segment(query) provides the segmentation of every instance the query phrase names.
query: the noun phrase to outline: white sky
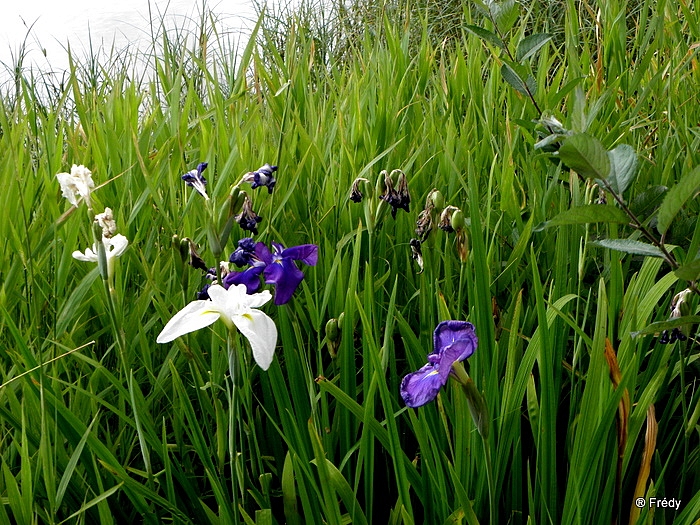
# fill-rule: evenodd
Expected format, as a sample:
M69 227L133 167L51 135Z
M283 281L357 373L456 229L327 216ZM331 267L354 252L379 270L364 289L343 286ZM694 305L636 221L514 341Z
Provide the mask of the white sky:
M149 0L0 0L0 15L3 21L0 37L0 62L10 66L31 26L33 27L27 39L28 60L43 70L57 70L66 69L68 64L65 48L70 41L71 50L82 57L91 38L94 48L101 44L108 50L114 41L117 51L131 44L144 48L150 43L149 28ZM251 0L211 0L205 5L219 17L224 28L236 32L251 28L254 11ZM198 19L202 9L202 0L151 0L151 10L156 21L160 19L159 13L164 14L167 27L188 27L187 19ZM7 70L0 63L0 76Z

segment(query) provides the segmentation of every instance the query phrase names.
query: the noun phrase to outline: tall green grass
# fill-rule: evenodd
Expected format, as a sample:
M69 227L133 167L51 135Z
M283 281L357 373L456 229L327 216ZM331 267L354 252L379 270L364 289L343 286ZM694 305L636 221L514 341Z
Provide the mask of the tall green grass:
M219 35L206 16L195 40L167 32L155 41L148 74L140 81L127 64L74 60L66 83L54 82L47 100L42 79L20 72L0 100L0 238L4 243L0 266L0 523L99 523L624 523L629 523L644 450L649 406L655 406L658 433L642 495L681 499L681 510L641 508L635 523L694 523L700 517L698 351L694 340L665 346L632 333L667 317L672 296L685 287L660 261L610 253L586 244L598 238L630 235L623 227L572 226L536 231L537 224L571 207L592 202L598 192L534 151L536 108L504 82L494 50L462 28L480 19L468 3L439 18L430 7L388 3L383 9L331 7L322 15L310 7L289 18L262 15L249 45L241 53L208 43ZM523 5L513 35L547 31L556 38L533 59L539 88L536 102L571 129L592 133L608 148L626 142L640 152L642 169L629 194L630 202L654 185L671 185L700 162L697 47L700 13L685 1L592 3L571 1ZM172 236L192 237L211 266L202 199L179 179L201 161L208 161L209 193L221 206L242 175L266 162L280 165L275 193L249 192L262 221L259 241L319 245L319 265L304 268L305 278L290 304L264 307L280 330L276 358L267 373L254 366L241 337L237 340L240 374L231 390L225 328L216 324L166 345L155 344L156 335L205 283L199 272L181 263ZM447 318L470 320L480 342L467 367L489 410L489 437L479 435L461 389L450 383L432 405L407 410L398 394L401 377L425 364L436 323ZM121 352L108 316L108 302L97 267L74 260L70 253L93 243L85 208L69 209L54 177L74 163L89 166L101 187L94 192L95 208L111 207L131 247L117 262L115 311L125 344ZM468 218L468 260L461 263L453 235L435 230L423 246L424 272L412 261L409 244L422 203L435 187ZM392 218L374 186L382 169L402 169L410 179L411 211ZM690 202L667 240L693 256L700 245L697 201ZM618 408L626 389L631 399L619 490L616 486ZM623 380L615 389L604 355L607 337L617 354ZM350 185L358 175L369 179L363 204L349 202ZM342 317L338 338L326 337L326 322ZM226 254L245 233L234 225Z

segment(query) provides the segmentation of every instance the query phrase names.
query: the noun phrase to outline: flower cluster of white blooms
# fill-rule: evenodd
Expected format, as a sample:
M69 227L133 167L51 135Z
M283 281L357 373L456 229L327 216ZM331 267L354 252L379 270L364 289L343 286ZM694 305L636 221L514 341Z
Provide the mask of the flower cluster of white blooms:
M62 190L63 196L74 206L79 206L81 197L86 203L88 209L92 211L91 192L95 187L91 171L83 165L77 165L73 164L70 173L58 173L56 176ZM111 278L113 271L114 259L122 255L128 246L128 240L125 236L116 233L117 228L111 208L106 207L103 213L95 215L94 220L102 229L102 236L101 240L104 250L107 263L108 274ZM71 255L78 261L99 263L99 249L97 243L93 243L92 247L87 249L83 252L76 250Z

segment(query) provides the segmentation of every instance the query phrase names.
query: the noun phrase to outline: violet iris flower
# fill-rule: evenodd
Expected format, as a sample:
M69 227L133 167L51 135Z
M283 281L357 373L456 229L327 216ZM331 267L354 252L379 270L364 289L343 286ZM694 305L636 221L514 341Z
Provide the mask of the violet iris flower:
M275 291L274 304L279 305L287 303L301 282L304 276L293 261L300 261L305 264L315 266L318 259L318 246L310 244L296 246L285 249L283 245L272 242L273 253L261 242L256 245L255 253L256 259L265 263L264 274L266 284L275 284Z
M256 171L247 173L243 178L243 182L251 184L251 188L254 189L263 186L267 187L269 193L272 193L276 182L276 180L273 174L278 168L277 166L273 166L267 163Z
M403 378L400 389L401 395L406 405L412 408L420 407L435 399L440 389L445 386L452 371L453 364L464 360L471 356L477 347L478 340L472 324L465 321L450 320L441 322L434 331L434 348L432 353L427 356L429 362L417 371L409 374Z
M209 198L206 192L206 188L207 181L202 174L209 164L204 162L198 165L196 169L192 170L181 177L184 182L189 186L194 188L197 192L198 191L208 202Z

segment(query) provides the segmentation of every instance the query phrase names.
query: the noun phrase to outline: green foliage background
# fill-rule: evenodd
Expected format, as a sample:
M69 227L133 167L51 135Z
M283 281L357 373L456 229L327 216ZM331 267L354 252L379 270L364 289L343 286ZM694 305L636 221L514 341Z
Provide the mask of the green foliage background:
M0 237L3 243L0 270L0 523L612 523L694 523L700 516L698 350L693 340L666 346L630 334L667 317L672 296L687 286L657 259L623 255L586 244L599 238L626 238L632 234L622 225L563 226L535 232L537 225L574 206L593 203L599 192L534 149L538 113L530 101L504 82L497 52L463 27L486 22L470 4L303 5L293 16L264 12L247 49L236 55L211 18L202 16L199 35L160 34L150 56L73 60L70 75L60 82L19 69L0 100ZM640 154L640 172L625 197L652 226L661 186L669 187L700 163L699 62L700 12L686 1L567 1L522 3L508 35L513 41L539 31L554 37L530 62L538 86L537 105L573 130L596 136L606 148L629 143ZM230 189L245 173L268 161L280 165L275 193L250 193L262 221L260 241L319 245L319 259L288 306L264 308L276 321L280 335L275 362L267 373L257 369L240 337L241 376L232 398L224 327L216 325L162 346L154 342L163 325L205 284L198 271L178 265L172 235L193 237L210 265L202 201L179 178L201 161L208 161L209 192L223 208ZM484 441L477 432L461 390L449 383L436 402L417 410L405 409L398 393L401 377L425 364L435 325L446 317L474 322L480 343L467 368L488 406L490 434ZM107 300L97 268L70 256L93 241L84 208L70 210L54 177L75 163L87 165L100 187L94 194L97 211L109 205L131 246L116 264L117 320L127 346L119 353L107 313ZM419 273L408 246L423 201L434 187L467 216L469 255L461 264L453 236L437 230L423 246L425 271ZM681 499L681 510L646 508L631 518L651 404L655 407L659 433L643 495ZM372 189L382 169L406 172L413 203L393 220ZM697 200L690 199L667 235L682 260L693 260L700 246ZM616 416L625 388L631 397L627 443L621 458L622 480L616 489L618 450ZM608 337L617 353L623 381L615 390L603 352ZM364 204L349 203L349 188L358 175L370 180ZM344 317L334 358L323 327L343 313ZM133 68L136 58L147 63L151 75L140 77ZM227 252L245 235L235 225Z

